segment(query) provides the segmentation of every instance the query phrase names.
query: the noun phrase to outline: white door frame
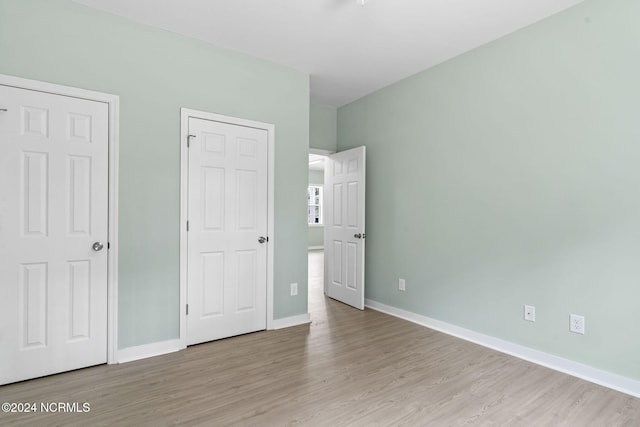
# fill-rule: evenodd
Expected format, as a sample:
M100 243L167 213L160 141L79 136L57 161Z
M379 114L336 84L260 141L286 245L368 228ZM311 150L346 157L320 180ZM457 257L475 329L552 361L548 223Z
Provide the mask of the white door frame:
M108 219L107 295L107 329L107 363L111 364L118 363L117 357L118 329L118 311L117 307L118 297L118 187L119 96L72 87L0 74L0 84L16 88L37 91L46 93L95 101L104 103L108 105L108 176L108 202L109 206Z
M267 212L268 217L267 222L269 242L267 246L267 296L266 325L267 329L274 329L273 308L273 289L274 281L273 244L275 240L274 227L274 192L275 126L271 124L185 108L181 108L180 153L181 158L180 173L180 339L181 347L186 348L187 317L186 319L187 289L187 231L186 226L188 218L187 214L188 210L188 123L189 117L261 129L267 131L268 152L267 167L268 171L267 178L268 203Z
M336 153L336 151L320 149L310 148L309 150L309 154L315 154L319 155L328 156Z

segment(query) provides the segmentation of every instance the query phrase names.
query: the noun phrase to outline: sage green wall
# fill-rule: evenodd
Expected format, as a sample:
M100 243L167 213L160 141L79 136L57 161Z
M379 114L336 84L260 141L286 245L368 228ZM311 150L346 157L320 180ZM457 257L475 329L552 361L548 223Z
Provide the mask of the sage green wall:
M324 247L324 226L308 226L308 247L313 248Z
M308 247L320 247L324 246L324 226L320 226L316 225L313 226L309 225L308 228ZM324 185L324 175L323 171L309 170L309 185L317 184Z
M319 170L309 170L308 176L308 180L309 184L323 185L324 183L324 172Z
M587 0L580 5L363 98L338 110L338 149L367 145L367 223L366 298L384 303L632 378L640 381L640 341L636 330L640 322L640 77L640 3L636 0ZM570 312L586 316L585 336L568 332ZM523 303L537 306L537 322L523 321ZM406 278L406 292L397 291L397 278Z
M314 103L310 103L310 129L309 146L312 148L335 152L337 145L337 110L335 107Z
M310 107L310 132L309 144L310 148L333 152L337 151L337 108L330 106L311 102ZM308 246L313 247L324 246L324 227L320 226L308 226ZM323 184L324 180L324 176L322 172L318 171L309 171L309 184Z
M307 313L307 257L306 190L309 129L309 80L306 74L168 32L147 27L64 0L0 0L0 73L116 94L120 97L119 301L119 348L178 338L179 329L179 140L180 106L275 124L276 129L275 202L275 319ZM300 283L299 296L289 297L290 282Z

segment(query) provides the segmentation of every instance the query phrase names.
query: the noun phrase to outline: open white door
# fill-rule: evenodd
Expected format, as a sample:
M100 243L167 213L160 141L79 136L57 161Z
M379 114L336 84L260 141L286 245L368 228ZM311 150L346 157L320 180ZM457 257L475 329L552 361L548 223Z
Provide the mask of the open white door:
M325 239L325 292L329 297L362 310L364 306L365 236L365 147L362 146L328 156L325 165L324 191Z

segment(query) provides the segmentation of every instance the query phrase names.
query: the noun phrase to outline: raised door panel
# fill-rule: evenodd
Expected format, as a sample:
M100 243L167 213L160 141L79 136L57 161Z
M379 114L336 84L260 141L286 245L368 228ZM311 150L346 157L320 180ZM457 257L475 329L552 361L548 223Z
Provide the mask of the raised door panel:
M69 293L69 308L68 317L69 321L68 340L80 340L89 339L91 335L91 266L91 260L84 260L82 261L72 261L68 263Z
M201 167L202 176L201 193L201 225L203 231L223 231L225 227L225 169L218 167Z
M236 253L237 270L236 303L235 311L239 312L251 310L255 310L256 306L257 269L257 251L253 250L243 250Z
M79 236L91 236L91 223L92 187L91 183L93 174L92 169L92 161L91 157L81 156L68 156L69 186L67 193L69 201L68 218L67 222L69 234Z
M20 106L21 114L21 135L26 136L33 136L39 138L48 138L49 134L49 108L41 108L24 105Z
M48 263L35 263L21 265L20 286L21 290L20 294L21 298L19 302L20 311L19 318L19 326L21 338L21 350L44 347L47 345L48 331L48 319L47 310L49 306L48 302L49 288L48 284L49 280L48 267Z
M49 157L48 153L33 152L23 152L21 153L22 159L22 172L20 178L20 193L22 197L22 203L20 203L23 235L31 237L45 237L48 235L49 213Z
M333 267L331 277L331 284L338 286L343 286L343 273L344 269L343 256L343 249L344 243L340 240L334 240L332 246L331 258Z
M359 209L358 202L359 204L358 195L358 181L347 182L347 198L346 196L347 203L346 216L347 218L346 223L347 227L353 229L357 229L359 226Z
M90 115L75 113L68 113L68 140L71 142L88 143L92 143L92 116Z
M255 171L245 170L238 170L236 173L237 186L236 184L237 204L237 217L236 222L238 231L249 231L256 230L259 212L257 204L258 200L257 195L258 188L257 175Z
M343 183L337 183L333 185L332 199L332 203L333 202L331 211L332 213L332 221L330 224L331 227L341 227L343 224Z
M223 303L224 297L224 274L225 256L224 252L216 252L212 253L202 253L201 258L202 274L201 278L202 286L202 294L200 299L202 307L198 314L203 318L215 316L219 316L224 314L224 307Z

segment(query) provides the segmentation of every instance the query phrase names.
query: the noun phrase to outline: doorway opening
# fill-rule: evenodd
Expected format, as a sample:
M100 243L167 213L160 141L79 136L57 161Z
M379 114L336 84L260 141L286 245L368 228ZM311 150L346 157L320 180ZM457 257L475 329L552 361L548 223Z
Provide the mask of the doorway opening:
M359 309L364 310L365 228L366 146L360 146L332 154L317 153L311 152L310 163L308 197L308 212L309 232L316 234L310 238L310 247L320 248L312 239L319 238L317 228L322 225L322 247L324 251L324 291L327 296ZM322 168L323 188L318 185L310 185L320 180L316 170ZM324 155L324 159L316 157L317 154Z
M325 161L330 152L311 149L309 155L308 187L307 196L308 208L307 212L308 230L308 254L309 258L308 267L308 303L309 311L311 311L313 305L318 302L318 293L324 295L324 181Z

